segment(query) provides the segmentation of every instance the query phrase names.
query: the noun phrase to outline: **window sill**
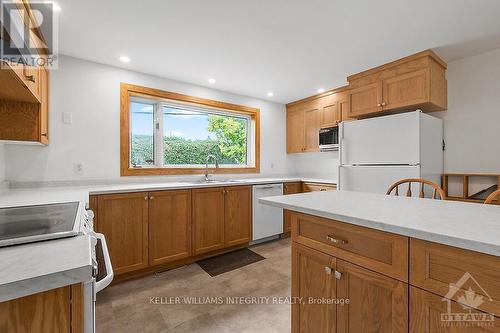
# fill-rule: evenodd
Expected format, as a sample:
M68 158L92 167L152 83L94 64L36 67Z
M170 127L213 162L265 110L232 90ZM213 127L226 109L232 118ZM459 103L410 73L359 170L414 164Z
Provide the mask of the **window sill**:
M165 168L152 167L134 168L131 167L127 168L123 168L121 171L121 176L141 176L164 175L180 175L184 174L188 175L195 174L204 174L206 170L204 167L182 168L165 167ZM210 174L253 173L260 173L260 167L224 167L222 168L209 168L208 170Z

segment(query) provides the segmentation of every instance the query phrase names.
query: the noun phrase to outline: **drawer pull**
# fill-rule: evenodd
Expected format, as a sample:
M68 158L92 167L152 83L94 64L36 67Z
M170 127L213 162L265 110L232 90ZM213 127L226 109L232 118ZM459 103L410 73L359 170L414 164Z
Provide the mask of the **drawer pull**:
M339 245L344 245L348 243L348 241L347 240L339 239L333 237L327 234L326 239L329 241L334 244Z

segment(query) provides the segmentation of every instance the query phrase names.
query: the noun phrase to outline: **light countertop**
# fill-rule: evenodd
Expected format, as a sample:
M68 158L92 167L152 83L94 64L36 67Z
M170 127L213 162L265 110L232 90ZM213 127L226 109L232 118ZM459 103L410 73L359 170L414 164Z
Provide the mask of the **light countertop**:
M0 248L0 302L72 284L91 280L92 265L90 240L88 236L76 236L68 238ZM337 180L332 178L284 176L282 177L271 177L240 179L229 182L199 183L193 182L123 183L119 184L81 185L76 186L69 184L57 187L44 187L11 189L0 192L0 208L79 201L83 206L88 202L90 194L120 193L144 191L183 189L196 188L277 183L303 181L335 184Z
M500 206L450 201L389 196L377 194L343 191L325 191L264 198L259 199L262 203L290 210L375 229L429 241L494 255L500 257Z
M0 248L0 302L9 300L68 285L83 282L90 281L92 277L92 268L91 245L89 236L77 236L68 238Z

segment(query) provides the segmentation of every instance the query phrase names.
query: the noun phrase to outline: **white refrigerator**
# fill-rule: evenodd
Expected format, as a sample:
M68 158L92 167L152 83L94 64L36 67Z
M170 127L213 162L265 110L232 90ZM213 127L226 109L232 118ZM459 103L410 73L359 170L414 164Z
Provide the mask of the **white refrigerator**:
M418 110L416 111L349 122L344 122L340 124L339 190L369 192L385 194L390 186L397 181L406 178L422 178L440 184L440 177L443 171L443 127L442 120L423 113Z

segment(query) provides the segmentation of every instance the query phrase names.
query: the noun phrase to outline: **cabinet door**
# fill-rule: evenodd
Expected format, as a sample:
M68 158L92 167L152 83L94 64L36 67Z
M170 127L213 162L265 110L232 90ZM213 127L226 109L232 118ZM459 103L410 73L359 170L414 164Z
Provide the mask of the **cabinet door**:
M335 259L325 254L301 245L294 243L292 245L292 297L302 298L302 302L292 304L292 333L326 333L335 332L335 304L314 304L314 300L335 299L336 280L334 276L335 268Z
M99 217L98 230L105 235L114 271L116 275L148 267L148 192L135 193L100 195L98 205Z
M26 332L35 333L54 332L58 333L69 332L82 332L79 330L71 330L71 285L63 287L0 303L0 332Z
M224 247L224 188L208 188L204 189L196 189L192 190L192 217L193 239L193 254L196 255L220 249Z
M339 100L338 104L338 108L340 117L340 121L348 121L357 120L354 118L350 117L350 111L349 96L350 95L346 94Z
M305 135L304 152L312 152L319 151L319 140L320 118L320 110L316 102L314 100L313 103L308 104L307 107L304 111L304 119Z
M359 116L369 115L372 113L376 113L382 110L382 82L377 82L370 84L353 89L350 92L350 97L349 101L350 105L350 109L349 116L355 118Z
M284 188L283 195L301 193L302 191L302 183L300 182L296 182L292 183L285 183L283 188ZM290 211L286 210L283 210L283 231L284 233L291 232L291 215Z
M41 90L40 75L41 67L29 66L25 65L27 66L24 66L24 77L27 88L31 91L36 98L40 99L41 97Z
M399 333L408 332L408 288L407 284L341 260L337 259L337 271L342 274L340 278L337 282L337 297L340 299L349 299L349 305L337 306L337 328L338 332L348 332L352 333L365 332L384 332Z
M149 207L149 264L154 265L170 262L184 258L189 257L191 253L191 190L176 190L174 191L161 191L149 193L150 200Z
M229 187L225 188L224 208L225 210L224 226L225 230L224 238L225 242L225 246L232 246L240 244L244 244L250 242L252 238L252 186L237 186L235 187Z
M305 133L304 132L304 113L302 109L295 109L287 111L287 153L294 153L303 152L304 148Z
M500 332L500 319L479 311L466 309L459 304L453 301L444 301L442 297L433 294L414 287L410 287L410 333L484 333ZM451 314L448 316L449 312L456 314L472 315L474 319L480 319L476 321L461 321L456 317L459 320L453 321Z
M49 74L48 70L44 68L40 68L40 80L39 84L40 88L40 101L41 99L40 108L40 114L39 118L40 126L40 142L44 144L48 144L48 129L49 107Z
M429 80L430 76L429 69L423 69L417 71L396 76L383 81L383 98L382 103L384 110L389 110L414 106L425 103L429 101L429 90L430 84Z
M335 94L320 99L320 127L323 128L333 127L338 125L341 119L338 101L336 99L337 96Z

